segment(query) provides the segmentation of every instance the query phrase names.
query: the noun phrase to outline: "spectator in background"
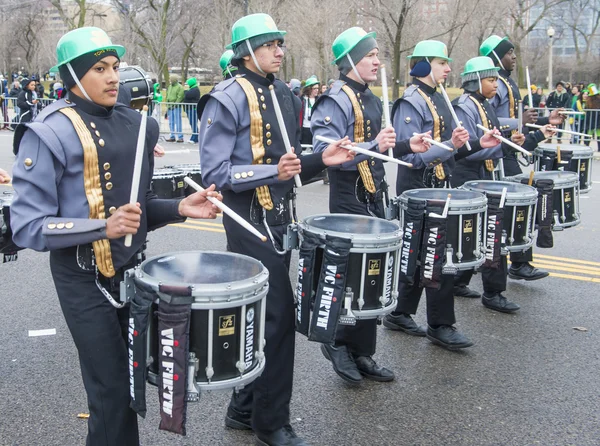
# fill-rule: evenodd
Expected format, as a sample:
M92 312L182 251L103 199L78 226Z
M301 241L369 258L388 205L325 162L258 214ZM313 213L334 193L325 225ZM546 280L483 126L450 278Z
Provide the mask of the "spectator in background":
M533 91L532 97L533 107L536 108L543 108L545 105L546 101L546 97L543 93L543 89L540 87L536 87L535 91ZM532 90L534 86L532 84Z
M38 99L44 99L45 93L45 89L43 85L39 80L35 80L36 87L36 91Z
M587 88L587 98L585 102L585 107L587 110L584 123L584 129L583 133L590 134L592 138L596 136L596 131L600 123L600 95L596 84L589 84ZM586 138L584 143L589 146L591 140ZM600 151L599 147L598 151Z
M566 91L564 83L560 81L556 83L556 89L548 95L546 106L549 109L567 108L571 106L570 94ZM562 133L558 131L556 135L558 143L560 142L562 137ZM559 125L558 124L557 128L564 129L564 123L563 123Z
M9 96L10 98L14 98L12 102L14 108L15 114L17 117L20 115L20 111L17 105L17 103L16 99L19 95L22 90L20 82L17 80L15 80L11 89L9 92Z
M300 80L296 79L291 79L289 85L290 90L292 91L295 96L300 97L301 91L301 84Z
M572 97L571 107L574 111L583 112L584 104L582 100L582 96L577 85L573 85L571 89L571 93ZM583 115L574 115L569 118L569 122L573 130L577 132L581 132L583 120ZM574 135L572 141L575 144L579 144L581 136Z
M316 76L313 75L306 80L302 93L301 102L302 104L300 112L299 121L302 129L301 140L301 144L312 145L312 133L310 129L311 125L310 121L313 107L320 92L320 83Z
M17 104L21 112L20 115L19 123L24 123L32 121L37 114L39 100L37 98L35 80L23 79L23 90L21 90L17 99Z
M184 143L182 128L181 104L184 98L184 90L180 82L180 77L173 73L170 77L171 82L167 90L166 96L167 108L167 116L169 121L170 137L167 141L170 142L175 142L177 133L177 143Z
M188 142L192 144L198 144L198 123L196 106L200 99L200 91L195 76L186 81L188 88L185 92L183 101L185 104L185 110L192 130L192 134Z

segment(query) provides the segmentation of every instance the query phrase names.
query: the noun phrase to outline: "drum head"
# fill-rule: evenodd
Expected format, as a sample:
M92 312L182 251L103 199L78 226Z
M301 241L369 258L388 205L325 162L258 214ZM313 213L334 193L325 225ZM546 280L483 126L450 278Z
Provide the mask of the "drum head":
M234 253L222 252L189 251L165 254L148 259L141 264L135 278L157 290L159 285L180 288L192 287L192 296L204 296L210 298L228 295L230 299L236 294L249 290L259 289L268 281L268 272L261 262L250 257Z
M564 150L573 152L573 158L589 158L593 157L593 149L585 145L567 144L545 143L540 143L536 149L536 153L539 150L547 150L557 153L557 146L563 151Z
M553 180L556 185L566 186L570 186L579 184L579 179L578 174L574 172L556 171L539 171L534 173L534 180L545 179ZM524 179L529 179L529 174L522 174L514 177L519 182Z
M481 192L494 196L501 196L505 187L507 191L507 197L514 198L512 197L519 198L527 196L531 196L537 199L537 191L532 187L522 184L513 182L497 181L482 180L480 181L467 181L462 187L469 190Z
M401 202L407 203L409 198L411 199L425 201L435 204L444 205L449 194L451 195L449 210L455 210L481 208L485 209L487 206L487 199L484 194L479 192L457 189L423 189L406 190L401 196Z
M201 173L201 167L199 163L195 164L181 164L169 166L169 168L179 170L187 174L188 173Z
M153 175L153 179L168 178L174 178L180 176L185 176L183 171L177 169L171 168L157 168L159 169L155 169Z

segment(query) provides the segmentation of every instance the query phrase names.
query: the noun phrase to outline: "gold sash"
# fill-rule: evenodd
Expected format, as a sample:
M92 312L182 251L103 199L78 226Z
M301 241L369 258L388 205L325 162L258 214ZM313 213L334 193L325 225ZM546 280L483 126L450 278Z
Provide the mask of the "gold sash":
M433 122L433 139L441 143L441 133L440 118L435 107L435 106L429 96L424 93L420 88L417 88L417 91L425 101L429 109L432 116ZM446 176L445 171L443 167L443 163L440 163L435 166L435 175L438 180L445 180Z
M59 111L69 118L73 125L83 147L84 163L84 186L89 208L89 219L105 219L106 217L99 170L97 148L90 132L80 115L73 108L63 108ZM102 239L92 243L98 269L102 275L109 278L115 276L115 271L112 258L110 243L108 239Z
M265 150L263 140L263 122L257 95L253 86L248 80L242 77L236 77L236 80L245 92L249 106L250 122L250 140L253 158L253 165L259 164L263 164L263 158L265 154ZM272 201L269 186L263 185L256 188L257 197L260 204L265 210L272 210L274 206Z
M347 95L352 103L355 120L354 125L354 143L364 143L364 118L361 106L352 89L346 85L341 88ZM368 159L357 164L357 168L366 189L369 193L374 194L376 193L376 188L370 168Z
M482 125L486 126L488 129L492 129L493 127L483 107L479 101L469 94L469 98L474 102L477 107L479 112ZM487 171L492 172L494 169L494 164L492 159L486 159L485 162L485 167Z

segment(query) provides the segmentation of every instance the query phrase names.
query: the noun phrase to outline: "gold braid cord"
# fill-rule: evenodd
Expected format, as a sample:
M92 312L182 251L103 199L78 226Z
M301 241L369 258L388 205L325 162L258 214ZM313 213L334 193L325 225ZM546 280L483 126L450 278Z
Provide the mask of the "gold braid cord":
M421 89L417 88L417 91L422 97L425 101L428 107L433 119L433 139L441 143L441 130L440 119L436 109L434 105L429 96L424 93ZM443 163L440 163L435 166L435 175L438 180L445 180L446 178L445 169L444 171Z
M354 143L360 143L364 142L364 118L361 107L352 89L345 84L342 88L349 98L352 104L355 119L354 126ZM376 188L370 168L368 160L364 160L356 165L366 190L372 194L376 194Z
M246 79L242 77L237 77L236 81L240 84L246 95L249 107L250 121L250 140L253 158L253 165L262 164L265 151L263 140L263 122L257 95L251 83ZM265 185L256 188L257 197L260 204L265 210L272 210L274 206L272 201L269 187Z
M493 127L481 103L472 96L469 95L469 97L474 103L478 109L482 125L485 125L488 129L492 129ZM494 169L494 164L492 159L486 159L485 162L485 167L487 171L492 172Z
M89 208L89 219L106 219L99 169L97 148L93 138L85 123L79 114L73 108L63 108L59 111L69 118L73 125L83 147L84 161L84 186ZM112 258L110 243L108 239L102 239L92 243L98 269L102 275L109 278L115 276L115 271Z

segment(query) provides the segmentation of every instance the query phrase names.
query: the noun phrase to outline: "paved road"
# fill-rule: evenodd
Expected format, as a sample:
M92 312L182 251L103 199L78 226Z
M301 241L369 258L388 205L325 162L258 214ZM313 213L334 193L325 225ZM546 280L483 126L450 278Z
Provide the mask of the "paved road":
M535 264L551 271L551 277L534 283L510 282L507 295L523 306L517 315L506 315L488 311L477 301L461 299L456 302L458 326L476 342L476 346L461 352L447 352L420 338L414 338L380 328L377 360L395 371L398 379L388 384L366 382L358 388L349 387L334 374L328 362L321 355L317 345L297 335L295 390L292 405L293 424L297 432L316 445L600 445L600 402L598 380L600 365L600 255L600 164L595 162L595 189L581 200L583 223L577 227L555 235L555 248L536 251ZM22 250L18 261L0 265L0 283L3 307L0 316L0 445L84 445L86 422L76 416L87 411L76 353L59 307L49 273L48 255ZM148 387L149 412L146 420L139 420L143 445L251 445L253 436L225 429L223 422L228 392L203 393L200 402L189 406L187 438L158 431L157 389ZM193 249L222 250L226 243L220 220L208 223L192 221L164 228L150 236L149 255ZM300 192L299 216L327 212L327 187L319 183L304 187ZM160 165L197 161L197 149L190 145L167 144L167 155L156 164ZM0 131L0 168L11 165L10 135ZM56 329L56 335L29 337L29 330ZM481 280L476 276L473 287L481 291ZM424 312L421 307L416 319L424 323Z

